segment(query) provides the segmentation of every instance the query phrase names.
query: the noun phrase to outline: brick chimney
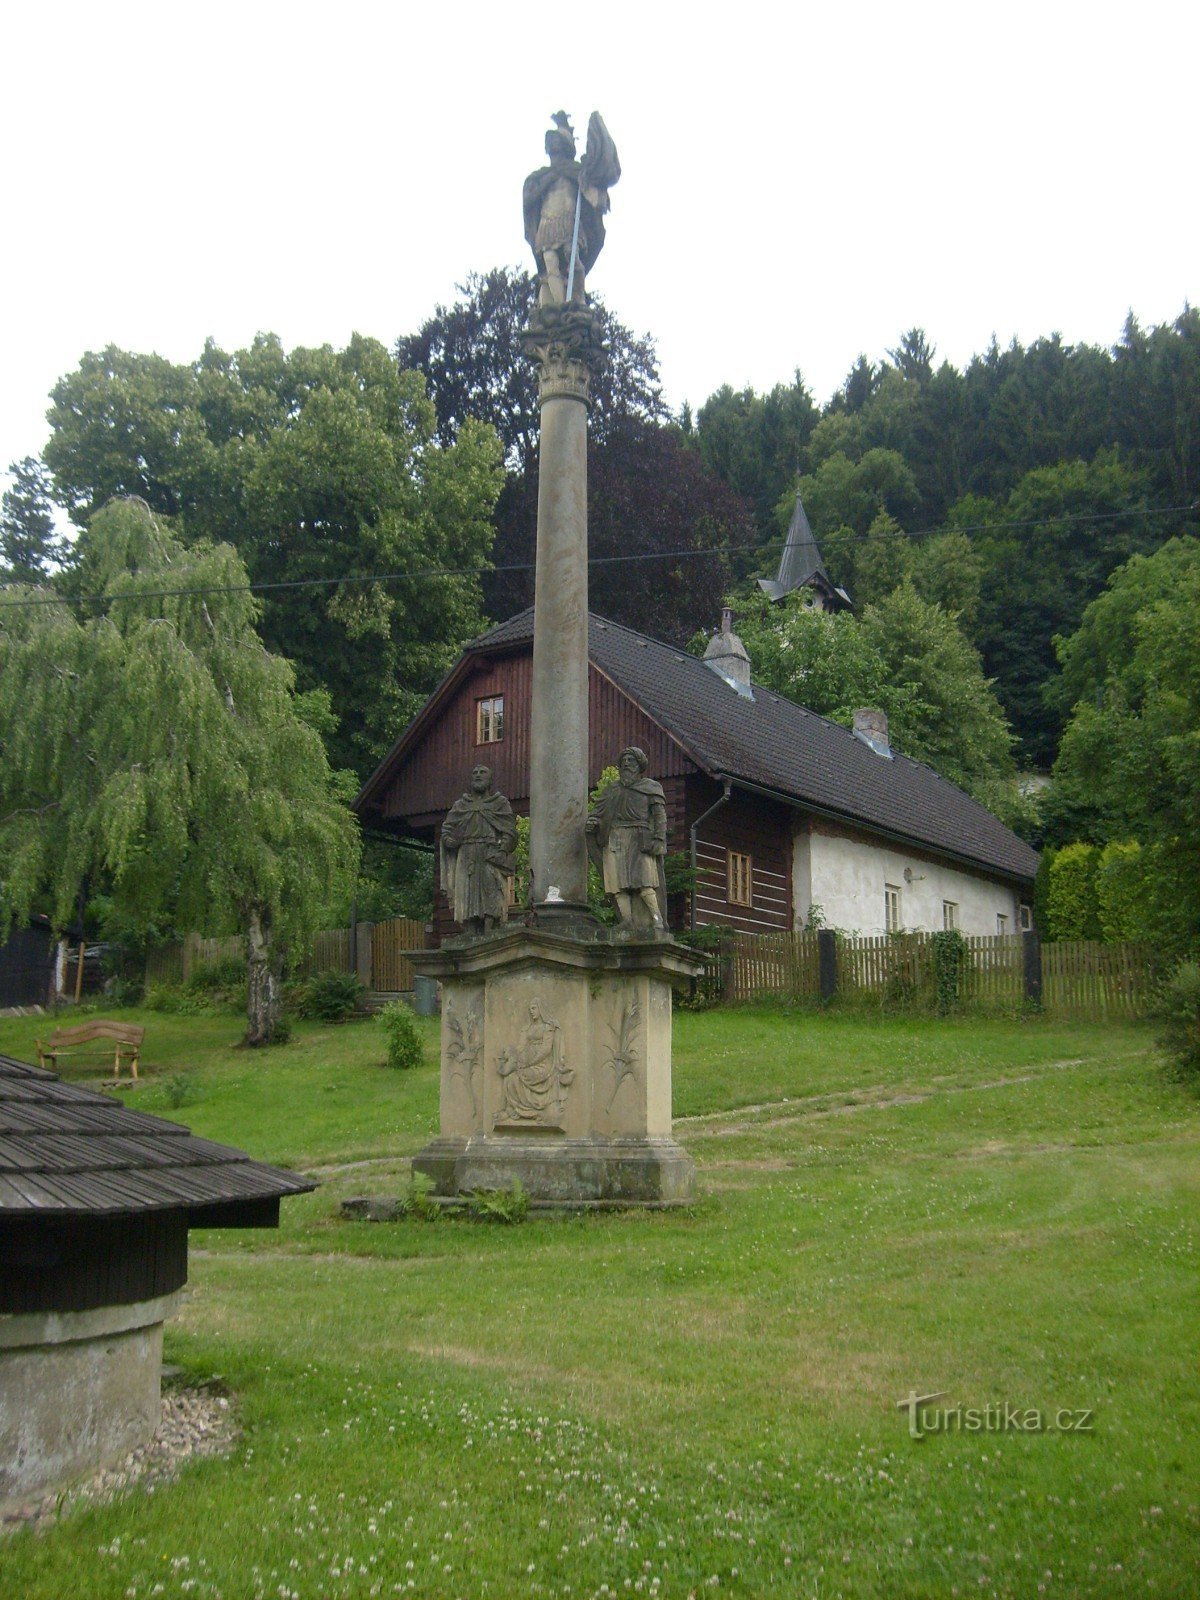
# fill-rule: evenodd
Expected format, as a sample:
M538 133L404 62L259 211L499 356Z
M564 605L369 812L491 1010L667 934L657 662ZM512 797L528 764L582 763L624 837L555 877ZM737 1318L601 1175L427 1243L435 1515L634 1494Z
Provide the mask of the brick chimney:
M889 739L889 728L887 715L881 710L876 708L858 708L853 711L853 733L878 754L891 758L892 754Z
M722 612L720 632L714 635L707 646L704 657L704 663L720 676L743 697L752 699L750 663L748 654L741 640L732 630L732 612L727 606Z

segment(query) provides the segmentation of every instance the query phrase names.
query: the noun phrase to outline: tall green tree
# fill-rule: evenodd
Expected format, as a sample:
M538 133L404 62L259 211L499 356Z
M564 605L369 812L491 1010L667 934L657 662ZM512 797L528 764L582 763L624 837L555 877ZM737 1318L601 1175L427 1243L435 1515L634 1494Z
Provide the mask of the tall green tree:
M437 412L439 440L445 445L453 444L467 419L490 423L501 440L509 470L529 475L535 467L539 420L535 364L523 353L520 336L537 301L537 279L530 273L500 268L472 274L458 287L460 298L450 306L438 305L419 330L396 340L396 358L401 368L422 372ZM662 422L666 416L654 343L650 335L636 336L594 295L588 297L598 319L601 354L592 384L590 436L603 443L610 428L634 422Z
M986 670L995 677L999 692L1030 761L1047 768L1053 760L1062 726L1061 716L1045 693L1056 667L1054 637L1075 631L1087 605L1100 594L1110 573L1134 552L1152 549L1162 538L1158 521L1142 514L1150 499L1147 476L1109 453L1090 461L1066 461L1025 474L1001 507L993 507L975 541L983 566L978 633Z
M990 807L1008 823L1029 830L1033 818L1015 789L1011 734L994 690L983 673L978 655L947 611L922 599L908 579L877 604L867 606L860 618L846 611L831 615L807 609L798 593L774 606L761 595L737 601L737 627L750 656L755 680L814 711L850 726L856 707L875 706L888 714L891 743L904 754L926 763Z
M80 555L95 602L77 608L43 590L10 586L0 597L0 923L11 927L43 896L58 929L68 925L84 884L107 889L116 915L132 926L171 921L179 928L240 929L247 937L249 984L248 1044L270 1043L279 1025L279 971L285 950L301 946L330 905L349 894L358 859L357 827L345 803L348 786L332 772L289 663L265 651L256 630L260 607L246 589L247 568L229 545L181 545L141 500L123 499L100 510L80 537Z
M65 553L64 544L56 530L49 474L36 458L27 457L10 465L11 485L4 493L0 505L0 581L23 583L46 581Z
M1200 948L1200 698L1200 539L1177 539L1147 557L1135 557L1114 573L1106 590L1087 609L1076 635L1060 644L1064 675L1058 692L1075 698L1054 770L1050 805L1056 830L1095 843L1134 841L1142 847L1134 865L1125 864L1126 875L1138 874L1144 886L1142 920L1166 948L1180 954Z
M367 773L453 660L462 642L483 627L482 589L472 570L487 565L492 538L490 517L501 482L500 447L487 425L469 420L448 446L438 443L436 414L419 374L400 372L383 344L356 335L344 351L326 347L285 351L277 338L263 335L248 349L228 354L210 342L196 362L184 366L113 349L89 355L53 389L47 457L58 491L82 526L111 495L137 495L156 513L174 517L184 542L221 541L235 544L256 584L275 585L264 596L260 625L267 647L294 660L301 690L328 689L336 719L328 743L333 763ZM373 576L407 571L418 575L381 584ZM429 579L421 574L449 569L464 575Z

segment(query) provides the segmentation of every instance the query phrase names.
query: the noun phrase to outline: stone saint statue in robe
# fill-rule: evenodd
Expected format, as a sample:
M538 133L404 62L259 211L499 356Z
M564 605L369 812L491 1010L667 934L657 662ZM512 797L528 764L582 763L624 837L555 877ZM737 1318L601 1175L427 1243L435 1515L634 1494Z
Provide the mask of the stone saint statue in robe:
M665 895L663 863L666 853L666 812L663 786L645 775L649 760L641 749L632 746L624 751L618 761L619 782L610 786L599 797L586 823L590 853L601 870L605 892L613 897L622 926L628 930L666 931L661 901Z
M516 824L509 800L492 789L490 768L480 764L473 769L470 789L454 804L443 823L441 838L441 878L454 918L469 935L490 931L507 920L509 880L515 869L513 853L516 841Z
M620 166L616 148L599 114L594 112L589 121L587 147L582 163L575 161L576 140L566 113L561 111L552 118L555 125L545 136L545 148L551 164L530 174L523 187L524 232L536 260L539 276L539 306L584 305L584 282L605 242L604 214L609 210L608 190L620 179ZM572 279L570 262L578 217L575 271Z

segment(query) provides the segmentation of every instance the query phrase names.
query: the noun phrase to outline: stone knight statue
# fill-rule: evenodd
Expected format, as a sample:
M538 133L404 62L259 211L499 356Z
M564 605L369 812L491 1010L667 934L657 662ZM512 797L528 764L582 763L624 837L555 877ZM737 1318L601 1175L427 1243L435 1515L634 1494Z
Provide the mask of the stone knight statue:
M666 810L663 786L646 776L648 761L642 749L631 747L622 752L618 764L619 781L601 793L586 823L590 852L601 870L605 892L614 898L622 927L629 931L648 928L659 934L666 931L661 901L665 895L663 863L666 853Z
M584 305L584 282L603 246L605 237L604 216L609 209L608 191L621 177L616 148L598 112L593 112L589 121L586 150L582 162L575 161L576 138L565 112L559 111L551 118L555 125L545 136L545 148L551 164L532 173L524 182L523 201L525 236L532 249L539 272L539 306Z
M503 924L507 920L508 882L515 869L516 824L509 800L492 789L490 768L481 764L472 769L471 788L458 799L444 820L441 835L441 878L454 918L467 934L479 934Z

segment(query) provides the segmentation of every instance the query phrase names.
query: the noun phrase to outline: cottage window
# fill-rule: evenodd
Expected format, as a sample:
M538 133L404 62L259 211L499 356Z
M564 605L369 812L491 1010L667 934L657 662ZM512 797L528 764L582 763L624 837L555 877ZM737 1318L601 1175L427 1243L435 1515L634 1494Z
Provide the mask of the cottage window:
M752 859L750 855L730 850L728 854L727 877L727 898L731 904L749 906L753 905L752 888Z
M885 929L889 934L901 931L900 896L901 892L899 886L889 884L885 884Z
M1021 932L1030 932L1033 928L1032 908L1029 904L1021 903L1018 910L1018 925Z
M943 929L947 931L957 930L959 925L959 908L957 903L943 900Z
M1009 918L1007 914L999 913L996 918L996 932L998 936L1002 936L1007 935L1009 928Z
M503 696L497 695L476 700L476 743L480 745L501 742L503 735L504 709Z

